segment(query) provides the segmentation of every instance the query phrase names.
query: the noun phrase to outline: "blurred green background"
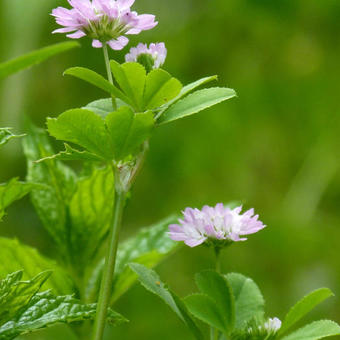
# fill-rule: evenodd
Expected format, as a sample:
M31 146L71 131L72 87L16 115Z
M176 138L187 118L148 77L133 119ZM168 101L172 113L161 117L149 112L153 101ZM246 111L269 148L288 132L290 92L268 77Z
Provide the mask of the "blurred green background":
M165 68L185 83L206 75L219 74L219 84L234 88L239 97L188 119L159 128L152 139L150 152L144 169L135 187L125 215L123 239L139 229L185 207L239 200L247 207L254 207L268 228L243 243L235 245L223 254L223 271L237 271L252 277L259 285L266 298L268 315L281 317L295 301L310 290L323 286L329 286L337 295L313 312L310 318L332 318L340 323L340 255L339 250L340 228L340 85L340 2L336 0L136 0L135 8L140 12L156 14L160 24L156 29L132 37L131 43L165 41L168 48L168 58ZM0 126L14 126L17 132L24 132L26 115L42 127L47 116L55 116L68 108L79 107L93 100L104 97L104 93L78 80L62 76L63 70L71 66L84 66L104 72L102 52L91 48L89 39L81 39L82 47L52 59L40 66L12 77L0 84ZM0 62L34 49L66 39L49 33L57 26L49 14L56 5L66 5L66 1L46 0L2 0L0 4ZM155 297L136 285L115 307L132 322L107 332L107 339L188 340L191 336L174 314ZM212 266L214 255L204 248L189 249L185 247L157 268L163 279L182 296L194 290L193 273ZM47 255L53 256L52 242L40 223L29 201L25 199L12 206L0 228L1 236L16 237ZM25 177L25 162L19 142L13 141L0 150L0 182L15 176ZM21 339L74 339L65 327L58 327ZM111 57L121 61L127 49L120 53L111 51Z

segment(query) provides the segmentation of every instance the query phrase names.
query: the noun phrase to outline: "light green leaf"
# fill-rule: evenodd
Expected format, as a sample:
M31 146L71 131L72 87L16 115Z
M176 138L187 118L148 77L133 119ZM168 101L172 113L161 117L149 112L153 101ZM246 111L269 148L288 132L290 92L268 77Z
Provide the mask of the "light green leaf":
M15 201L20 199L30 192L36 185L32 183L29 183L21 182L16 178L11 179L8 183L2 184L0 186L0 222L5 213L5 209L11 204Z
M14 319L6 323L0 327L0 339L3 340L13 339L19 335L25 334L43 328L51 326L57 323L69 323L87 320L94 320L96 313L97 304L90 304L84 305L82 304L72 296L54 296L49 290L35 295L27 306L26 306L18 313ZM118 325L127 321L123 316L110 309L108 311L107 321L114 325Z
M17 138L23 137L26 135L16 135L12 133L11 128L0 128L0 146L2 146L6 144L6 143L12 139Z
M140 264L136 263L128 264L132 270L138 275L138 278L141 283L147 290L160 297L176 314L187 326L192 332L196 339L204 339L200 331L191 317L182 301L171 291L170 291L160 279L160 278L156 272Z
M8 76L24 69L40 63L44 61L53 56L58 54L80 46L77 42L63 42L46 47L30 53L24 55L1 64L0 65L0 80Z
M74 143L104 159L112 159L112 150L111 146L108 142L108 134L105 127L104 122L100 116L88 110L80 109L73 109L65 112L56 118L48 118L47 123L49 134L58 139Z
M188 309L195 317L213 327L225 333L227 333L225 322L223 315L220 309L214 300L208 296L203 294L192 294L194 295L187 296L184 301Z
M143 104L143 97L145 85L146 77L146 71L144 67L138 63L127 62L121 65L112 59L110 62L112 72L117 82L121 89L128 98L137 112L141 112Z
M283 334L292 326L304 316L326 299L334 295L330 289L326 288L320 288L310 293L304 297L293 306L288 313L285 318L280 329L279 334Z
M134 114L132 110L129 107L125 106L106 116L106 125L110 136L115 160L121 160L131 154L133 155L140 147L143 142L151 136L151 132L154 126L153 114L150 112Z
M263 316L264 312L264 300L262 295L258 287L253 280L242 275L237 273L230 273L225 276L231 287L234 295L235 303L235 329L241 329L251 320L255 317L259 317Z
M128 103L129 103L129 99L115 86L112 84L102 76L94 71L83 67L74 67L67 69L64 73L64 75L70 75L85 81L103 90Z
M0 258L3 259L0 263L0 278L4 277L10 273L22 270L24 271L23 279L26 280L33 277L42 272L52 270L53 274L49 280L44 284L44 288L52 288L57 294L69 294L74 292L74 285L67 273L53 261L39 254L37 250L28 246L23 245L18 241L14 239L0 238Z
M104 99L100 99L92 102L88 104L84 107L83 108L91 111L99 115L103 118L105 119L108 114L114 111L112 104L112 99L110 98L106 98ZM121 100L117 98L116 101L117 107L118 109L123 106L126 106L127 104Z
M181 83L177 79L172 77L169 73L161 69L155 69L148 74L146 78L144 97L143 110L148 109L154 109L163 105L168 102L179 94L182 88Z
M316 340L325 338L331 336L340 335L340 326L336 323L332 321L328 320L319 320L321 321L316 321L301 328L285 337L281 338L283 340Z
M170 106L160 117L158 121L161 125L199 112L224 101L237 96L234 90L227 88L214 87L197 91L189 95L183 99Z
M226 329L229 335L231 333L234 327L235 321L235 303L233 294L232 289L230 285L226 279L221 275L216 272L211 270L207 270L200 273L196 274L195 279L196 279L196 283L201 293L208 296L215 301L216 305L220 308L223 318L224 322L224 329Z

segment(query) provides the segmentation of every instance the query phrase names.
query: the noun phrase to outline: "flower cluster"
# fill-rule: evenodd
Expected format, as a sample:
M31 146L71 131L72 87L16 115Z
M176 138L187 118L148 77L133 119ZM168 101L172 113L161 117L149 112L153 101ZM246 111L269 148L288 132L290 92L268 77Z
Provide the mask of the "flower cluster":
M130 9L135 0L67 0L73 8L67 9L60 6L52 11L52 15L56 18L56 22L63 27L54 31L53 33L69 33L66 37L77 39L86 36L86 35L93 39L92 45L96 48L101 48L106 42L113 50L119 50L125 47L129 40L125 35L138 34L142 31L151 29L157 25L154 15L148 14L139 15Z
M243 241L247 238L240 238L242 236L255 233L265 227L262 222L258 220L258 215L254 215L254 209L250 209L241 215L242 208L241 206L234 209L226 208L221 202L214 207L204 206L201 210L197 209L187 208L183 211L184 219L179 220L179 224L173 224L169 226L169 235L173 241L184 241L187 246L194 247L210 240L215 241L232 242Z
M270 318L265 322L263 326L266 330L267 332L271 333L275 333L280 329L282 324L281 320L276 317L272 318Z
M153 43L148 46L146 44L140 43L135 47L131 48L129 53L125 57L126 62L139 62L144 65L145 64L149 64L149 68L154 68L152 69L160 68L164 64L167 54L167 50L164 43Z

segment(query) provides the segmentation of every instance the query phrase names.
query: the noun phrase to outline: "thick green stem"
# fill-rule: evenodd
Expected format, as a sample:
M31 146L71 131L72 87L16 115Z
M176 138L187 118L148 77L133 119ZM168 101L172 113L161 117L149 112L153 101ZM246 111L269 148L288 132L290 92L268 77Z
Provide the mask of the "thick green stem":
M107 45L105 42L103 45L103 50L105 63L107 74L108 79L111 84L113 84L113 79L110 64L108 52ZM112 95L111 94L112 100L112 105L114 110L118 109L117 108L116 100L114 96Z
M116 190L115 197L114 210L113 223L109 238L109 245L105 261L105 263L98 302L96 318L94 327L93 340L102 340L104 332L107 314L107 310L109 306L110 297L112 292L112 286L115 266L118 243L122 217L124 208L125 198L126 195L119 190Z

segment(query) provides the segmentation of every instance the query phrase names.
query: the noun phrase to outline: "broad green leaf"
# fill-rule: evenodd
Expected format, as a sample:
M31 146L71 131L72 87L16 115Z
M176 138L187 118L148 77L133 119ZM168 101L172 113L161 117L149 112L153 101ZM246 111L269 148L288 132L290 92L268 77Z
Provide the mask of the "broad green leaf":
M114 111L112 104L112 99L110 98L106 98L104 99L100 99L92 102L88 104L84 107L83 108L91 111L99 115L103 118L105 119L108 114ZM118 109L123 106L126 106L127 104L121 100L117 98L116 101L117 107Z
M340 326L336 323L332 321L328 320L319 320L321 321L316 321L301 328L285 337L281 338L283 340L316 340L325 338L331 336L340 335Z
M112 72L117 82L121 89L128 98L132 102L133 106L137 112L141 112L143 104L143 97L145 85L146 77L146 70L141 64L137 63L128 62L121 65L112 59L110 62Z
M172 77L169 73L161 69L155 69L148 74L146 78L143 107L143 110L148 109L154 109L159 107L163 105L168 102L179 94L182 88L181 83L177 79Z
M19 138L24 136L26 135L16 135L12 133L11 128L0 128L0 146L2 146L6 144L6 143L12 139L17 138Z
M192 294L194 295L187 296L184 301L188 309L195 317L213 327L216 328L224 333L227 333L225 322L223 315L220 309L214 300L208 296L203 294Z
M242 275L237 273L230 273L225 276L231 287L234 295L235 303L235 329L242 329L249 321L255 317L259 317L263 316L264 312L264 300L262 295L258 287L253 280Z
M231 286L225 278L221 275L216 272L211 270L207 270L200 273L196 274L195 279L196 279L196 283L201 293L208 296L215 301L216 305L220 308L224 321L224 328L229 334L233 330L235 322L235 305L234 298Z
M71 218L70 242L73 256L73 260L78 272L82 272L85 268L94 258L98 249L102 243L108 232L111 222L111 218L113 209L114 195L114 182L112 169L109 167L101 169L95 169L90 176L82 179L77 182L77 188L75 193L70 202L70 220Z
M44 284L44 288L52 288L57 294L69 294L74 292L74 286L68 274L53 261L39 254L37 250L28 246L22 244L18 241L14 239L0 238L0 257L2 260L0 263L0 278L6 276L10 273L22 270L24 271L23 279L26 280L33 277L42 272L52 270L53 274L49 280Z
M0 80L8 76L24 69L40 63L44 61L53 56L58 54L80 46L77 42L63 42L46 47L30 53L24 55L1 64L0 65Z
M236 96L234 89L215 87L196 91L183 99L170 106L160 117L158 121L161 125L199 112L217 104L227 100Z
M279 334L283 334L292 326L304 316L326 299L334 295L330 289L326 288L322 288L314 291L310 293L304 297L293 306L288 313L285 318L280 329Z
M57 323L69 323L87 320L94 320L96 313L97 304L82 304L72 296L54 296L49 290L35 295L27 305L18 313L14 319L6 323L0 327L0 340L6 340L13 339L19 335L25 334L43 328L51 326ZM108 311L107 321L114 325L118 325L127 321L123 316L110 309Z
M100 116L88 110L80 109L73 109L65 112L56 118L48 118L47 122L48 130L51 136L55 137L57 139L74 143L84 148L88 151L104 159L112 159L112 151L111 146L108 142L108 134L105 127L104 122Z
M27 281L20 281L22 277L23 271L19 271L14 273L9 274L4 280L0 281L0 325L1 325L13 318L23 306L27 305L34 295L38 292L45 281L49 278L53 271L46 271L39 274L32 279Z
M130 263L129 265L132 270L138 275L138 278L141 283L147 290L160 297L176 314L187 326L192 332L196 339L203 339L202 334L191 317L182 301L169 289L165 285L160 279L160 278L156 272L140 264L136 263Z
M150 112L134 114L132 110L129 107L125 106L106 116L106 124L110 137L115 159L117 160L121 160L131 154L133 155L138 149L144 141L150 137L154 124L153 114Z
M113 303L131 287L137 278L136 274L132 272L127 264L131 262L139 263L149 268L154 267L181 246L179 243L171 240L167 233L169 225L176 222L178 217L173 215L149 227L143 229L136 235L119 244L118 250L111 303ZM87 301L91 302L97 299L104 262L103 259L95 269L90 278L87 289L86 294Z
M129 103L129 99L115 86L112 84L102 76L94 71L83 67L74 67L67 69L64 73L64 75L70 75L85 81L119 98L128 103Z
M29 193L36 185L32 183L29 183L21 182L16 178L11 179L9 182L4 184L0 184L0 222L5 213L5 209L11 204L15 201L20 199Z
M75 190L76 176L72 170L59 161L50 160L40 163L35 163L35 161L49 156L54 155L54 151L50 145L46 133L42 130L31 125L29 135L23 141L24 150L27 160L27 169L28 167L27 181L37 183L43 184L44 188L32 190L31 195L32 202L44 226L56 243L61 254L65 260L69 260L69 218L68 205L72 197Z

